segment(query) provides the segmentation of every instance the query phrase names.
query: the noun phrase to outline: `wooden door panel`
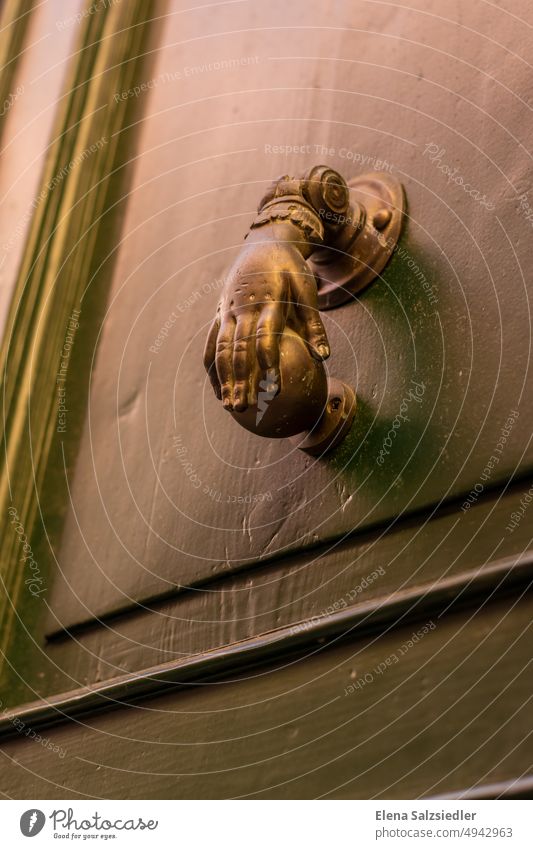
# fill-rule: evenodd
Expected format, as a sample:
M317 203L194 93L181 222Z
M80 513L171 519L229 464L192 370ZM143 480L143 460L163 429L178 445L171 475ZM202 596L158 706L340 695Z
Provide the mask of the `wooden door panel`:
M532 249L528 203L532 119L530 54L531 8L515 3L513 15L482 1L412 0L408 7L376 0L223 3L205 6L159 0L153 6L108 4L86 20L63 109L70 122L46 165L50 172L99 127L107 138L103 162L69 173L50 195L68 226L56 229L48 204L40 206L23 259L34 275L26 288L16 341L17 367L7 384L10 473L17 510L43 577L43 597L4 594L12 609L4 705L39 699L0 719L3 761L0 790L11 797L296 798L406 798L467 792L494 796L523 776L522 792L531 792L530 581L533 555L527 514L532 492L529 272ZM322 161L349 177L374 169L394 173L407 188L408 214L399 248L381 278L352 303L324 315L333 353L327 369L357 389L358 413L351 435L337 451L320 461L240 429L213 397L201 365L203 344L227 269L237 254L266 185L282 172L298 173ZM56 356L68 305L80 298L81 317L69 371L67 435L56 429ZM14 586L22 586L18 541L8 538L6 563ZM88 407L75 474L70 470L85 409L84 362L91 372ZM65 494L69 504L61 548L56 544ZM38 380L17 379L36 361ZM106 315L101 293L112 279ZM409 420L393 427L404 404Z
M25 676L43 697L173 661L178 661L290 626L295 638L312 633L313 627L330 616L351 614L349 627L359 630L389 631L422 609L434 610L443 598L475 605L482 594L501 593L514 584L524 585L533 575L533 552L530 527L527 521L514 522L529 492L520 484L505 494L498 493L465 511L444 509L435 514L400 523L387 533L369 532L331 547L321 546L308 553L299 553L244 573L219 578L203 590L188 591L99 621L89 619L72 633L58 630L50 634L45 653L41 658L37 674L30 668Z
M13 798L95 797L116 798L337 798L411 798L440 795L514 780L529 772L532 756L530 737L531 696L530 653L533 600L524 596L501 600L476 610L418 621L387 635L310 649L305 656L281 658L274 666L244 670L231 681L205 682L131 706L41 729L41 735L56 753L23 735L1 745L4 767L0 772L0 790ZM33 727L30 715L21 716L27 727Z
M445 21L438 3L413 10L368 3L275 2L193 9L173 5L146 98L137 164L110 301L95 357L89 413L72 490L51 620L69 626L141 600L151 599L378 524L429 505L484 489L531 469L528 282L525 273L531 262L529 224L517 206L517 192L524 189L531 162L525 146L531 129L524 35L518 21L482 4L447 4ZM204 338L215 309L224 272L235 257L265 185L281 172L302 170L323 160L350 178L375 164L371 156L385 161L406 186L410 212L400 249L381 278L356 302L324 315L332 346L331 373L356 386L359 402L358 419L349 437L336 453L317 462L282 442L261 439L243 431L223 411L209 389L200 361ZM409 405L409 423L401 427L383 466L376 461L413 381L424 386L422 399ZM490 20L498 25L498 45L485 34ZM472 188L473 196L444 169L448 166ZM303 147L303 152L274 152L275 145Z

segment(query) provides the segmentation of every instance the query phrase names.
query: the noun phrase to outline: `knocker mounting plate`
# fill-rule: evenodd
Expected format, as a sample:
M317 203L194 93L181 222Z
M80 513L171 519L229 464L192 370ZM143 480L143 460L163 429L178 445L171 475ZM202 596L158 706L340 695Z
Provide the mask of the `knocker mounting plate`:
M400 235L405 211L405 198L402 185L396 177L386 172L378 172L357 177L348 182L350 190L351 211L335 243L318 249L312 254L308 261L318 280L318 304L320 310L331 309L350 301L373 281L383 270L394 251Z

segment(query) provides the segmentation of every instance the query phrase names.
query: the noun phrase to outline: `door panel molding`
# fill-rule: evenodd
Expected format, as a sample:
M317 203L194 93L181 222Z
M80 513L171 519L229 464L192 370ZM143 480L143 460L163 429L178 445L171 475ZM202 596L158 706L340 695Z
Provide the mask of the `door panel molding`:
M404 653L402 649L419 627L408 623L377 639L354 639L321 644L318 651L275 658L270 663L240 670L230 681L223 674L187 687L169 686L157 696L111 710L82 715L47 729L40 746L29 739L34 729L28 716L19 718L17 738L3 741L1 751L9 768L1 771L0 788L14 797L23 790L31 798L46 798L57 792L111 798L203 798L357 798L403 798L432 797L483 784L508 784L530 772L530 657L532 596L500 597L474 612L467 608L433 620L435 627ZM377 666L396 653L402 656L379 675ZM375 672L367 686L353 686L371 670ZM61 757L50 754L48 746L57 747Z
M485 494L467 511L447 507L411 520L399 519L393 527L360 534L339 544L319 547L311 553L300 553L237 575L220 577L201 588L151 600L108 617L88 619L75 628L60 628L61 620L54 618L49 624L46 658L46 691L37 680L33 683L42 697L58 692L215 649L283 627L361 602L379 604L397 592L413 591L418 587L457 577L466 572L485 572L501 561L517 562L528 556L532 544L529 524L522 520L511 534L503 531L522 501L528 484L517 483L496 493Z
M494 784L483 784L452 793L446 794L436 798L447 800L506 799L529 799L533 798L533 775L518 776L516 779Z
M1 446L7 469L0 483L0 515L13 519L0 542L1 583L0 616L3 626L0 650L4 656L11 641L13 625L25 577L20 565L21 547L20 538L10 525L15 523L27 542L48 533L39 523L42 497L56 498L53 492L45 493L45 483L53 451L61 459L70 448L75 432L64 438L57 430L58 395L57 377L72 310L82 310L84 296L94 274L96 257L108 243L104 232L106 210L111 203L110 186L124 154L126 131L132 113L127 103L113 101L113 93L130 87L143 60L143 49L150 26L149 10L142 0L106 4L93 15L89 1L81 26L79 46L72 59L57 113L33 218L30 225L1 350L3 436Z
M17 722L21 721L35 730L67 720L133 704L144 698L157 696L169 690L232 675L239 675L248 668L288 657L305 651L312 656L339 642L374 633L386 635L411 623L431 617L440 618L450 611L471 606L476 602L485 602L525 584L529 587L533 578L533 550L518 560L505 558L481 570L471 570L449 579L423 585L368 602L362 602L337 612L294 623L253 638L113 679L104 684L80 689L27 705L4 715L0 722L0 740L18 736Z

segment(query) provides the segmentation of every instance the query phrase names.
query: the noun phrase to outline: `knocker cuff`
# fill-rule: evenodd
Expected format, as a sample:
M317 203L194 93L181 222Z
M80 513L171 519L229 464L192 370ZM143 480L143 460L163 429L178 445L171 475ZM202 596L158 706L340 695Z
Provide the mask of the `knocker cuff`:
M252 229L277 220L289 220L302 229L308 240L320 246L332 236L346 222L350 207L350 199L348 187L342 176L335 171L324 166L317 166L301 178L296 178L286 175L281 177L272 184L259 205L257 218L253 224Z
M302 197L293 195L274 199L267 203L260 209L257 217L250 228L255 229L275 221L290 221L301 229L308 241L321 245L324 239L324 227L318 215Z

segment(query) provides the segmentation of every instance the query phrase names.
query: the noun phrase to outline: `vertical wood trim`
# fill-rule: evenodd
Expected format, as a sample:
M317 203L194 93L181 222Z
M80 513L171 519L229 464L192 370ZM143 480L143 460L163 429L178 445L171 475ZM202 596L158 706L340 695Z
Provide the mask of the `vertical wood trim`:
M103 4L96 14L89 11L93 0L87 0L78 49L74 53L59 106L39 192L37 197L0 352L2 420L2 458L6 469L0 481L0 515L5 531L0 540L0 619L2 623L0 650L4 659L23 581L20 540L13 528L7 509L14 508L27 540L31 540L38 514L44 479L57 423L57 394L56 379L70 314L79 307L90 278L91 260L103 231L99 220L105 208L109 178L117 164L121 130L126 128L127 103L113 99L115 93L129 88L139 67L150 24L150 6L139 0ZM88 154L103 139L100 147Z
M0 111L13 89L18 61L21 55L26 31L33 5L33 0L8 0L0 11ZM0 118L0 138L3 123Z

